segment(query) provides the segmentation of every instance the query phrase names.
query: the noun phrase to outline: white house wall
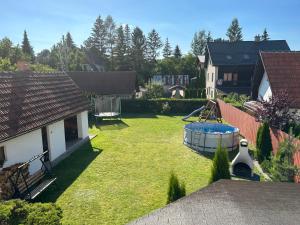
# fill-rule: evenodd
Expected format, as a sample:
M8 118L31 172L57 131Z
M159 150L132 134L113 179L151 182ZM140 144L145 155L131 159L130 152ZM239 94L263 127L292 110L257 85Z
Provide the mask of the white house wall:
M214 94L215 96L216 81L218 78L218 67L212 65L210 58L209 61L206 72L206 84L207 96L210 100L211 99L215 98ZM213 79L212 81L212 77L213 75Z
M47 126L48 142L48 146L50 154L50 160L52 161L54 160L61 155L66 152L65 134L64 127L64 121L62 120L60 121L55 123Z
M13 165L17 163L23 163L29 160L34 156L43 153L43 147L42 142L41 129L39 129L20 136L7 141L0 144L0 146L4 146L5 152L6 160L3 166L3 167L7 167ZM42 166L40 161L39 160L35 160L30 164L29 171L31 174L39 170Z
M85 112L82 112L78 114L77 115L77 119L78 133L78 137L83 139L89 136L88 133L88 111L83 111Z
M270 99L271 96L272 98L272 93L270 85L266 71L263 76L262 80L259 87L258 94L258 99L260 100L264 100L266 101Z

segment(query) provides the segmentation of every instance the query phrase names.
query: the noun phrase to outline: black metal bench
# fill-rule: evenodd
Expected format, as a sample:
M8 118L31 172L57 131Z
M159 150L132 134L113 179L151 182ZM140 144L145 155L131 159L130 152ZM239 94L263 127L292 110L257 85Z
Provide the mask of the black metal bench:
M53 183L57 180L51 173L52 167L50 161L45 162L47 152L42 153L42 154L35 156L27 162L19 166L15 172L9 177L9 179L14 189L13 198L20 198L28 200L32 200L34 199L45 190ZM41 169L32 175L26 176L26 170L31 163L38 159L41 161L42 165Z

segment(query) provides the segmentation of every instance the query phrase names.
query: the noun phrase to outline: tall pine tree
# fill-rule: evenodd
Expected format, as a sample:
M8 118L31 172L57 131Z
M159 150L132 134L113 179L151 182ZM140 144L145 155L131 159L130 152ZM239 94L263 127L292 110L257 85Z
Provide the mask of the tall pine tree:
M108 16L107 16L104 23L106 31L106 45L107 53L109 57L110 65L110 70L114 70L114 49L116 38L116 26L114 21L112 17L110 15Z
M147 76L149 76L149 71L145 69L146 63L145 54L146 56L146 38L143 32L140 28L136 27L133 31L132 34L132 38L131 55L131 59L133 67L134 70L137 71L138 77L138 82L139 84L143 84L147 80Z
M239 25L238 19L236 18L235 17L232 21L232 22L228 29L226 34L230 42L242 41L243 40L242 29Z
M191 46L192 50L192 51L195 56L202 55L205 53L206 44L208 39L209 39L210 41L211 37L209 32L209 36L207 36L205 30L202 30L194 34L194 38L193 38Z
M132 40L131 55L134 68L137 71L141 71L143 67L145 61L146 45L146 38L144 35L142 30L138 27L136 27L133 31L132 36Z
M67 32L66 37L66 44L68 47L68 48L72 49L76 48L76 45L75 45L72 37L70 33L71 32Z
M172 53L172 49L170 44L168 38L167 38L164 45L163 52L163 56L164 58L168 58L171 57Z
M270 39L269 35L266 28L265 28L262 35L261 34L261 39L262 41L266 41Z
M126 48L125 51L125 58L127 66L127 70L132 70L131 52L131 47L132 43L131 36L131 32L130 28L128 24L126 24L124 30L124 39Z
M22 51L26 58L28 57L31 60L29 61L34 61L34 53L33 49L30 44L27 34L26 29L24 32L22 44Z
M159 51L163 44L162 43L161 39L159 35L155 29L154 29L148 34L147 41L147 57L150 63L153 64L154 64L159 56Z
M116 69L119 70L127 70L128 67L126 61L126 47L124 31L122 26L121 26L117 28L116 46L114 52L115 52L116 62Z
M177 44L174 50L174 58L176 59L180 59L182 55L181 51L178 45Z
M106 42L107 32L106 27L102 18L100 17L102 16L98 16L94 24L90 37L85 41L85 45L87 48L91 48L94 47L99 51L101 56L104 57L106 53Z

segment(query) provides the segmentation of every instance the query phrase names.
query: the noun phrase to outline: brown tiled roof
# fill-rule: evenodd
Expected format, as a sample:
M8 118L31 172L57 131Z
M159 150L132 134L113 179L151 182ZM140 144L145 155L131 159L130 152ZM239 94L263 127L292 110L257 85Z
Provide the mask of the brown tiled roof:
M130 225L203 225L263 225L300 225L300 216L300 185L293 183L265 182L222 180L211 185L181 199L130 223Z
M22 72L16 73L0 73L0 142L13 137L41 127L45 125L65 118L88 109L89 104L87 100L82 94L80 90L68 75L64 73L44 73Z
M130 95L134 94L136 81L136 73L132 71L116 71L112 72L67 72L70 76L75 82L84 92L93 93L99 95Z
M261 57L263 64L264 68L267 73L271 88L272 92L275 93L281 90L286 90L288 93L292 101L292 106L296 108L300 108L300 52L261 52Z

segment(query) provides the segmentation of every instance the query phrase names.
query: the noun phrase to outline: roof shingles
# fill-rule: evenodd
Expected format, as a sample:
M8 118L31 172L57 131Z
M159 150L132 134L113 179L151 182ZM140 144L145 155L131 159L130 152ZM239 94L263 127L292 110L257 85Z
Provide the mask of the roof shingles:
M205 224L214 225L255 225L259 224L270 225L281 225L285 224L292 225L300 225L300 220L299 216L300 212L300 185L291 183L261 182L222 180L209 185L209 186L164 207L130 223L130 225L178 225L176 224L193 225Z
M68 73L74 81L82 90L82 91L99 95L133 95L135 91L136 77L136 72L132 71L116 71L112 72L70 72Z
M223 42L209 42L207 46L212 61L215 66L226 65L255 65L257 61L259 55L259 51L290 51L290 48L285 40L270 40L268 41L262 41L258 42L252 41Z
M273 93L277 92L281 90L287 90L289 97L292 101L292 107L300 108L300 52L261 52L261 58L270 83L271 89Z
M65 118L88 109L89 104L87 100L73 81L67 74L58 72L56 73L43 73L20 72L16 73L0 73L0 141L3 141L26 132L36 129L48 124Z

